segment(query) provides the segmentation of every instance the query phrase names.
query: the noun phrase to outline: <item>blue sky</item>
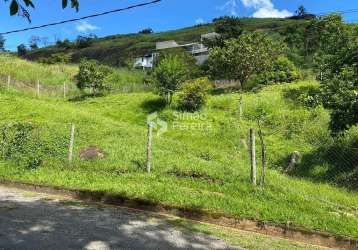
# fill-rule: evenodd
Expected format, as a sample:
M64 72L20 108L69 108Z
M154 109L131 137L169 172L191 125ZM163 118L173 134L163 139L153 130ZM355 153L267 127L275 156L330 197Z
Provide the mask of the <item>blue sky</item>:
M74 39L79 35L94 33L101 37L106 35L132 33L140 30L149 27L157 31L164 31L193 25L197 23L210 21L215 17L226 15L265 17L280 17L288 15L296 10L299 5L303 4L311 13L324 13L339 10L358 9L358 0L162 0L161 3L148 7L143 8L91 19L84 22L80 22L62 25L41 30L30 31L6 36L7 42L7 49L15 50L17 45L21 43L28 44L29 38L33 35L41 37L47 37L50 42L54 42L56 38L63 39L65 38ZM150 0L80 0L80 10L77 14L73 9L62 10L60 6L61 0L32 0L36 5L36 9L31 11L32 22L30 25L24 18L18 17L10 17L8 14L8 4L1 0L0 10L0 32L21 28L87 15L95 13L123 7L134 4ZM358 22L358 12L345 15L347 21Z

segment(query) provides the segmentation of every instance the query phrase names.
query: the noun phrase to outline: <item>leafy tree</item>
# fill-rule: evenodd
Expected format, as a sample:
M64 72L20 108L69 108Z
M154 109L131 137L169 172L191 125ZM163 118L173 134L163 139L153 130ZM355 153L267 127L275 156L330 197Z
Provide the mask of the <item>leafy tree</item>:
M98 37L94 34L91 34L87 36L78 36L75 43L76 43L76 47L82 49L80 48L85 48L89 47L93 44L93 40L97 38Z
M0 35L0 52L6 51L5 50L5 46L6 38L5 40L4 36Z
M10 15L12 16L18 14L28 19L29 22L31 22L30 15L28 8L35 8L35 6L32 0L11 0L10 9ZM71 8L75 8L77 12L79 8L79 0L70 0L71 4ZM62 8L66 8L68 5L69 0L62 0ZM6 2L10 0L4 0Z
M28 50L27 49L26 45L22 44L20 44L17 48L17 52L18 56L22 57L27 55Z
M56 43L57 46L61 48L68 49L72 48L73 46L73 45L70 41L69 39L64 39L63 41L59 40Z
M224 41L230 39L238 38L243 32L243 30L241 22L239 18L237 17L225 16L223 17L217 18L213 20L215 29L215 32L219 34L221 36L212 39L208 39L204 41L205 45L212 48L213 47L223 47L224 45Z
M299 6L295 13L296 13L297 16L302 17L308 14L306 8L302 5L300 6Z
M31 36L29 40L29 45L32 50L38 49L38 45L41 40L40 37L36 36Z
M149 28L145 28L147 29L144 29L140 31L139 30L139 34L150 34L154 33L153 29Z
M155 68L153 74L154 82L158 91L161 96L165 97L167 104L172 104L172 99L174 94L186 80L188 80L190 74L188 65L185 61L180 55L174 54L167 54L160 60L158 64Z
M237 39L225 41L224 47L220 48L219 47L211 49L208 62L209 66L209 71L212 77L218 79L224 79L237 80L243 89L248 79L253 75L263 72L271 68L273 62L278 56L278 47L272 40L262 33L250 33L242 35Z
M112 72L112 71L109 67L102 65L100 65L97 61L93 60L82 60L80 63L79 68L79 72L76 76L77 83L77 87L81 90L83 90L87 88L89 88L93 90L93 94L97 94L98 92L103 91L106 87L105 83L106 79Z
M338 54L328 56L323 60L324 64L324 70L323 79L321 84L322 98L324 107L325 107L331 110L331 129L334 134L337 134L349 128L354 125L358 124L358 44L355 42L356 36L354 36L350 44Z

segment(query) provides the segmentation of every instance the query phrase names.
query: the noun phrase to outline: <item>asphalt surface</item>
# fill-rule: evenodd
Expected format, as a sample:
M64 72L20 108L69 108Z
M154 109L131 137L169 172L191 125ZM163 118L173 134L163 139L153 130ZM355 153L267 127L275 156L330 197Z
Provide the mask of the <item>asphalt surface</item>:
M142 212L122 208L106 207L94 205L87 205L70 200L64 200L55 196L30 193L15 189L0 186L0 249L49 249L53 250L62 249L141 249L241 249L237 247L232 247L223 241L214 237L174 226L163 217L157 216Z

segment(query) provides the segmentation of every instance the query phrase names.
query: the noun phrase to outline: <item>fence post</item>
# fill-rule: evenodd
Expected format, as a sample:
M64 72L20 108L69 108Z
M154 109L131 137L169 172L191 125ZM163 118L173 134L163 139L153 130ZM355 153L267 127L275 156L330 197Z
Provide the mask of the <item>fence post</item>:
M9 74L7 77L7 89L10 90L11 81L11 77Z
M261 152L262 168L262 172L260 182L260 186L263 187L265 183L266 171L266 164L267 166L266 159L266 147L263 134L261 127L260 121L258 119L259 133L258 131L259 135L261 144Z
M251 128L250 131L250 148L251 166L251 180L253 185L256 186L257 181L256 180L256 152L255 135L255 130Z
M69 146L68 159L69 163L72 163L73 155L74 138L75 136L75 125L73 124L71 125L70 138L70 142Z
M37 92L37 97L40 97L40 82L41 81L37 80L37 88L36 86Z
M152 152L152 134L153 126L151 122L149 122L148 125L147 146L147 160L146 164L147 172L150 173L151 171Z
M63 96L65 100L66 98L66 82L64 82L63 89Z
M242 95L239 100L239 105L238 109L240 110L238 110L239 114L239 120L241 121L243 113L243 109L242 104L243 104L243 100Z

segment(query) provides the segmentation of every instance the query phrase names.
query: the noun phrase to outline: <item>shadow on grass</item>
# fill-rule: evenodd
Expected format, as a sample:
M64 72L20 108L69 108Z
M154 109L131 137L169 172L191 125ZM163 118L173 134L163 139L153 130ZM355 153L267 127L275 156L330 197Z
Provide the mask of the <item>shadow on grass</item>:
M346 188L352 191L358 191L358 148L344 147L336 145L332 145L328 147L321 147L310 153L304 154L300 163L287 174L302 178L307 178L314 181L333 184L337 186ZM289 157L287 157L281 161L288 165Z
M158 98L147 100L142 103L141 106L142 109L146 111L144 112L150 113L157 112L163 110L167 106L166 102L163 98L159 97Z
M84 101L91 98L102 97L106 95L103 93L89 94L85 93L87 94L82 94L78 96L73 97L68 100L71 102L79 102Z

